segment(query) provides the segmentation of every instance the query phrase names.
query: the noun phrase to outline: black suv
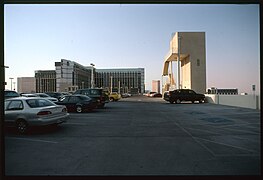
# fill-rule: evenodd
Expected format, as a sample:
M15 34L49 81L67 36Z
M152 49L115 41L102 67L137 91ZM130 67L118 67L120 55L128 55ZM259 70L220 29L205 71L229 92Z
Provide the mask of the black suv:
M105 106L105 103L109 102L108 96L107 95L103 89L101 88L89 88L85 89L80 89L74 92L73 94L80 94L89 96L93 101L93 102L97 102L99 108L101 108Z
M205 95L203 94L199 94L192 90L188 89L177 89L177 90L166 92L164 94L164 100L169 101L171 103L181 103L181 101L191 101L193 104L195 101L199 101L199 103L201 103L205 101Z

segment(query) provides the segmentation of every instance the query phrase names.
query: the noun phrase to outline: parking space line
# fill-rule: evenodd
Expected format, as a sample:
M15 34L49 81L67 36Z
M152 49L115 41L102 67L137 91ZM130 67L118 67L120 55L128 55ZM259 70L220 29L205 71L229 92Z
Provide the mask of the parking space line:
M209 142L221 145L230 147L239 149L251 152L258 152L253 150L252 150L240 147L227 144L214 141L202 138L196 137L195 138Z
M87 125L87 123L68 123L68 122L65 124L74 125Z
M186 129L190 130L188 129L192 130L190 129L199 131L203 132L207 132L213 134L218 134L218 135L222 133L219 133L212 131L201 129L195 128L191 128L187 127ZM190 133L191 133L191 132L190 131Z
M10 137L6 137L6 139L10 139L21 140L29 141L38 142L51 143L55 144L59 142L51 141L49 141L37 139L24 138Z
M236 131L243 132L255 135L259 135L261 133L257 133L252 131L243 130L230 128L228 127L229 128L224 128L224 130Z

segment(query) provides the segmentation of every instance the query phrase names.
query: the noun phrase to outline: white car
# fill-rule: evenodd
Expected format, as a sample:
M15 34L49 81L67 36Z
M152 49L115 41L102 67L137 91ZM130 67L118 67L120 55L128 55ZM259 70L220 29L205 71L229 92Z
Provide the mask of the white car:
M18 98L13 98L5 100L4 104L5 112L5 125L10 126L15 126L20 133L25 133L28 129L28 127L33 126L39 126L55 124L56 125L61 123L66 122L69 116L66 106L62 105L57 105L51 101L43 98L35 97L16 97Z
M58 102L58 99L50 96L48 94L44 93L35 93L35 95L37 95L39 97L46 98L54 102Z

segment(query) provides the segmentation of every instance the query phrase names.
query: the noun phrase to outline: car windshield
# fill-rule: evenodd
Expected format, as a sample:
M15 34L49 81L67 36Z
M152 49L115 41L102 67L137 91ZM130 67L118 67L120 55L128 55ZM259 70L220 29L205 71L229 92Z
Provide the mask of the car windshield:
M32 108L36 108L41 107L51 106L56 105L52 102L44 99L29 99L31 100L26 100L27 104Z

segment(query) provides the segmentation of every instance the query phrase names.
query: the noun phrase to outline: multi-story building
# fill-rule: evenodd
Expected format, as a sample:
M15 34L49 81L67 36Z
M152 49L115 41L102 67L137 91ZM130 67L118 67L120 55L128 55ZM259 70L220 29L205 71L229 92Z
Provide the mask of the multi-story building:
M55 92L56 90L56 71L54 70L39 70L35 71L35 80L36 92Z
M56 79L57 81L56 86L56 90L57 92L70 91L74 91L80 88L87 88L91 87L91 78L92 66L84 66L77 63L76 62L64 59L60 59L62 60L59 62L55 62L56 74Z
M173 80L173 69L177 69L176 77L177 77L176 87L177 89L181 88L192 89L199 93L206 93L206 53L205 36L205 32L176 32L172 37L170 44L170 49L168 54L165 58L163 70L163 76L168 76L170 80L169 87L175 87L175 83ZM173 68L173 62L177 60L177 68ZM168 71L170 66L170 72Z
M160 93L160 80L152 80L152 90L153 92L157 92Z
M32 93L36 92L36 81L35 77L18 77L17 80L17 91L23 93L21 92L26 93Z
M145 85L144 78L144 68L121 68L117 69L96 69L95 80L95 86L107 89L111 92L128 93L134 94L143 93L144 91L144 83Z
M36 92L44 92L51 91L62 92L64 91L69 92L73 92L78 89L83 88L92 88L92 78L94 79L94 83L93 87L97 87L106 89L111 92L129 93L134 94L143 93L145 88L144 75L144 68L130 68L108 69L96 69L92 66L84 66L73 61L63 59L59 62L55 62L55 70L41 71L35 71L36 85Z

